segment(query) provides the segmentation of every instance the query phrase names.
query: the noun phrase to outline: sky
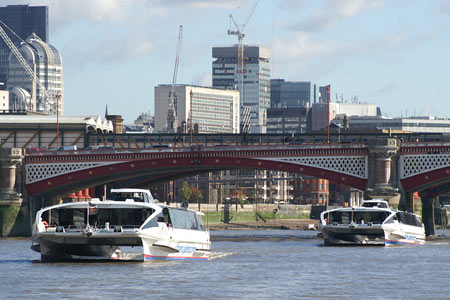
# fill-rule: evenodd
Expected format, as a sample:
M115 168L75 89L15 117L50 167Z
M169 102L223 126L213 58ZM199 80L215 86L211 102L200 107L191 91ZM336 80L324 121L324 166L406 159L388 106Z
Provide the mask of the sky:
M260 0L244 28L245 44L268 46L271 51L271 77L294 81L309 81L320 86L331 84L331 101L346 101L350 103L356 98L361 102L373 103L380 107L383 114L390 117L423 116L450 117L450 71L450 0ZM239 26L244 24L256 0L29 0L25 1L3 0L2 5L18 4L49 5L50 43L60 51L63 60L64 78L65 115L104 115L107 104L109 114L122 115L128 125L143 112L154 113L154 87L160 84L171 84L173 75L178 38L179 25L183 25L183 35L176 83L211 86L212 47L216 45L226 46L236 44L238 38L229 34L231 13Z

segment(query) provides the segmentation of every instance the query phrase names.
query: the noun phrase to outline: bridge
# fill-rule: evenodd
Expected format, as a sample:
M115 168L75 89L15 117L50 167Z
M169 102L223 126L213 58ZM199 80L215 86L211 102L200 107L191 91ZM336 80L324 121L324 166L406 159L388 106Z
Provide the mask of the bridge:
M419 191L425 208L432 207L434 197L450 190L450 142L405 142L398 138L381 136L361 143L335 143L325 144L271 141L264 143L237 144L229 143L207 146L203 144L191 145L180 145L170 148L123 148L103 150L51 151L36 152L24 154L21 148L2 149L2 192L9 199L22 198L29 202L36 202L45 198L57 198L82 189L125 180L134 179L142 186L148 186L153 183L168 181L173 179L216 170L241 169L253 169L281 171L323 178L364 191L366 197L390 199L401 198L400 205L403 209L412 208L412 194ZM434 224L432 211L428 220L423 219L429 234L434 234ZM21 167L16 174L16 165ZM17 190L23 193L18 197ZM33 209L28 208L30 215Z

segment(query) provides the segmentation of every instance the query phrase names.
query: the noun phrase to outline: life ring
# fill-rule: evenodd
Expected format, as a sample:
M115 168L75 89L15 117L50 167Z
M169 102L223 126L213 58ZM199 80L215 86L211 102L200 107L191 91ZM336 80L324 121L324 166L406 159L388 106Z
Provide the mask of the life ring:
M49 223L48 225L47 220L46 222L45 220L41 222L44 224L45 228L48 228L49 227Z

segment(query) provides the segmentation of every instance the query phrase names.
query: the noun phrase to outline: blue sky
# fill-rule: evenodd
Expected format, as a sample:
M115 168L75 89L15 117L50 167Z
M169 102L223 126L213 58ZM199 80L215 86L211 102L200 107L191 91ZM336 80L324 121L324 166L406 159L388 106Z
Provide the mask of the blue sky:
M332 102L338 97L350 102L356 95L361 102L376 103L386 116L429 115L440 117L450 117L450 36L450 0L317 0L260 0L245 30L245 43L267 45L272 51L272 78L282 78L293 81L310 81L319 85L331 84ZM62 54L64 70L66 115L104 115L106 103L110 114L121 114L129 124L142 112L154 112L154 86L172 81L179 25L184 27L177 83L211 86L211 49L213 45L231 45L237 42L236 36L227 35L231 13L240 25L246 18L255 0L26 0L29 5L48 5L50 16L50 41ZM2 5L26 3L12 0Z

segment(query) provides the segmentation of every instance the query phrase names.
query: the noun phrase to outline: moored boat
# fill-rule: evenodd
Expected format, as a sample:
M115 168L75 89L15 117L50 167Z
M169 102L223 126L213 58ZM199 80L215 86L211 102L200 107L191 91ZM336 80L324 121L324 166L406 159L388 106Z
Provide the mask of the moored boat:
M134 189L117 189L111 191L110 199L102 201L96 198L86 202L75 202L56 205L42 209L37 212L33 232L33 242L32 249L41 253L41 261L52 261L78 259L125 259L132 256L121 251L120 247L142 247L142 255L131 255L143 260L200 259L208 259L210 252L210 234L204 227L201 219L202 213L184 208L176 208L165 205L159 204L153 198L148 190Z
M425 234L424 227L418 215L412 213L395 210L389 207L388 202L381 200L364 200L361 207L347 207L334 209L322 212L321 217L321 228L325 246L334 245L383 245L406 244L423 244L425 241Z

